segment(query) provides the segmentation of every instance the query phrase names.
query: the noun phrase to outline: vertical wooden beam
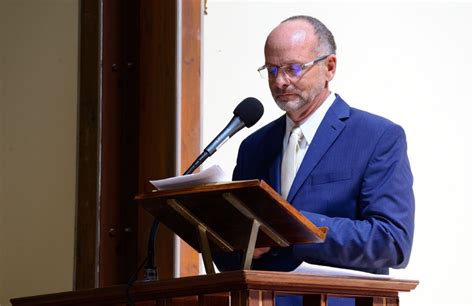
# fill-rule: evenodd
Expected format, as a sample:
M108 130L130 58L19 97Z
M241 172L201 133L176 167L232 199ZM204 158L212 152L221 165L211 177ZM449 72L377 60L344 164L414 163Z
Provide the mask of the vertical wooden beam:
M240 290L238 291L232 291L231 294L231 301L230 305L233 306L261 306L261 302L262 302L261 298L262 296L260 291L258 290ZM273 303L269 305L273 306Z
M75 289L83 289L114 284L125 283L135 269L136 247L135 229L136 219L136 207L133 202L133 198L137 191L137 156L138 144L137 137L138 125L137 73L136 66L138 41L137 14L135 1L83 0L81 4L80 94L79 107L79 122L78 185L75 276Z
M386 299L382 297L375 297L371 298L368 298L373 302L369 304L372 306L387 306L386 301Z
M355 305L358 306L372 306L373 304L373 298L371 297L356 297L355 300Z
M274 291L260 291L261 297L260 296L261 300L262 301L260 306L274 306L275 298L275 296Z
M385 297L386 305L387 306L399 306L399 298L397 297L387 297L386 299Z
M355 305L358 306L398 306L399 304L399 298L397 297L357 297L355 298L356 302Z
M102 71L101 151L100 194L100 212L99 287L125 283L134 271L136 258L136 240L135 236L137 207L134 203L134 197L137 192L138 164L138 111L137 72L136 68L138 43L137 10L136 2L127 0L103 0Z
M139 73L138 69L139 63L139 6L137 1L133 0L122 0L124 4L121 11L123 18L123 45L122 64L124 73L122 75L119 85L122 89L121 93L123 97L121 108L120 147L124 153L120 161L121 173L121 178L118 192L120 199L118 204L120 209L120 220L122 239L121 258L120 256L121 275L120 277L121 283L126 283L129 279L136 269L137 255L137 240L138 208L134 200L138 190L139 144Z
M176 67L177 1L151 1L141 0L139 7L139 27L140 31L139 54L140 61L139 66L139 177L138 188L140 193L152 191L152 186L148 180L164 178L176 175L176 150L177 128ZM173 233L166 228L160 226L156 245L158 268L158 276L162 279L174 277L174 247L175 239ZM140 260L146 257L147 244L149 231L153 220L152 216L139 207L138 216L138 256Z
M98 229L97 218L99 170L99 126L100 118L99 107L100 103L99 86L99 74L100 52L99 40L100 30L100 10L98 0L82 0L80 7L80 19L81 29L80 33L79 78L79 102L78 111L79 115L78 152L78 160L76 226L75 273L74 287L76 290L96 287L98 278L97 269L98 261L97 257L98 251L97 237Z
M183 174L200 152L201 126L200 122L201 116L201 28L202 8L201 0L191 0L187 1L182 1L181 12L181 62L181 101L177 102L181 104L181 151L180 170ZM199 272L199 260L198 253L186 243L180 239L180 276L186 276L197 275Z
M103 52L102 67L102 84L101 138L100 193L99 240L100 244L99 253L99 286L102 287L113 284L119 277L119 260L116 251L120 246L121 232L118 222L120 208L118 204L120 199L117 191L121 175L120 171L120 137L119 133L120 125L120 104L121 96L118 89L121 71L121 52L120 48L121 42L121 1L103 0L103 13L102 17L103 23L102 48Z
M303 298L303 306L326 306L328 305L327 300L327 295L325 294L314 294L312 295L304 295Z

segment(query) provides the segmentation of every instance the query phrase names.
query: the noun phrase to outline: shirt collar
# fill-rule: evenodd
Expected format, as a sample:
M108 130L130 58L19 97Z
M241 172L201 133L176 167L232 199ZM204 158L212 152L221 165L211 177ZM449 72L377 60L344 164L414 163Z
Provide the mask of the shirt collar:
M303 139L300 145L304 147L310 144L312 140L324 117L331 106L334 102L336 98L335 94L331 92L328 96L318 108L304 121L299 125L303 133ZM286 114L286 130L284 138L283 148L285 149L287 145L290 134L295 124Z

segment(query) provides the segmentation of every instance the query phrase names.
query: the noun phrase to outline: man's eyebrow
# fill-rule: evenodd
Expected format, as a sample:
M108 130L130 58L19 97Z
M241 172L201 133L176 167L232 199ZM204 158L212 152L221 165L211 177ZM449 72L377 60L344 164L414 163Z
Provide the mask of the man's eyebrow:
M287 61L280 65L275 64L266 62L265 65L266 66L274 66L279 67L295 64L302 64L297 60L291 60Z

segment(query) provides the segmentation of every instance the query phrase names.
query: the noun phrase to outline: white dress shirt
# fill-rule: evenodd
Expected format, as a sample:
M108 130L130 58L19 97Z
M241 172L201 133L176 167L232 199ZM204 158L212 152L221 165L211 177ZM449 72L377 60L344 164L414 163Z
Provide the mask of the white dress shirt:
M334 102L336 97L334 93L331 92L327 98L323 102L306 120L299 125L303 133L303 138L300 144L300 149L298 153L296 165L296 170L297 172L303 160L309 146L315 134L328 110ZM284 153L288 144L290 134L295 124L287 114L286 119L286 131L283 140L283 151Z

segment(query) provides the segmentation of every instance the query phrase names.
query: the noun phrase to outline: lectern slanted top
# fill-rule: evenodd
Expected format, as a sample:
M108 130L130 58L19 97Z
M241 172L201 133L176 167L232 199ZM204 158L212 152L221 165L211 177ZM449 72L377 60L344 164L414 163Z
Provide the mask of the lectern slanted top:
M191 187L180 189L164 190L137 196L136 200L151 214L204 256L217 248L227 252L245 250L247 254L243 268L249 268L254 247L279 246L283 247L295 244L324 242L327 228L316 226L285 200L265 182L258 180L248 180Z

